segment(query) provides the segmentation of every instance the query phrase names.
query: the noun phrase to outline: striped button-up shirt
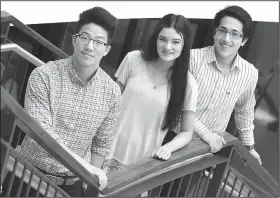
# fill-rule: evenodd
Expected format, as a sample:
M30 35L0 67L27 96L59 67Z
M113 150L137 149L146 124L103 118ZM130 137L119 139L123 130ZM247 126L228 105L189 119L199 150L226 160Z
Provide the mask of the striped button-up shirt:
M254 126L253 122L254 118L255 97L254 93L258 79L258 70L251 64L237 54L229 73L225 74L218 70L214 46L197 49L191 49L190 70L196 79L199 93L197 104L197 109L194 129L194 133L200 137L209 131L220 134L225 131L233 110L235 111L235 122L239 131L241 140L244 145L254 145L254 136L253 134Z
M29 78L25 96L25 110L39 123L41 127L59 143L64 143L68 148L88 162L90 162L92 152L103 156L107 154L114 139L114 130L116 118L120 111L120 99L121 93L119 87L100 67L90 81L85 86L73 68L72 57L69 58L50 62L44 65L34 69ZM33 163L33 165L49 173L61 175L72 175L72 173L55 159L31 138L26 136L21 144L17 149L20 155Z

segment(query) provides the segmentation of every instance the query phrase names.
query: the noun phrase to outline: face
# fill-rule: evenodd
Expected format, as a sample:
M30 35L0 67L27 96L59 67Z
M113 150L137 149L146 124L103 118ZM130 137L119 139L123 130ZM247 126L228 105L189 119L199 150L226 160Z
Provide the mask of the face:
M181 34L177 33L175 29L171 28L163 28L159 34L157 41L157 51L159 56L162 60L167 62L169 61L173 61L178 58L181 54L184 44L183 36Z
M214 38L214 44L216 52L217 55L223 58L234 58L239 48L245 44L247 40L245 38L243 42L243 24L238 20L232 17L226 16L221 19L220 24L215 33ZM232 36L230 36L230 33L225 33L227 32L231 32Z
M83 26L82 27L79 32L79 36L73 34L72 41L74 48L73 61L75 61L81 66L87 67L98 66L103 56L104 56L109 52L111 47L106 45L102 45L102 43L107 43L108 41L108 35L107 31L100 26L94 23L90 23Z

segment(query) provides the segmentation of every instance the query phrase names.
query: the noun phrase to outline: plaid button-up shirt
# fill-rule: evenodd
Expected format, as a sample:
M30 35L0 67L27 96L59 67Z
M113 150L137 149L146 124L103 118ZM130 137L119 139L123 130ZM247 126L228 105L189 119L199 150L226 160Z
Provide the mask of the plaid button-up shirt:
M25 109L40 125L40 126L58 142L63 143L70 149L88 162L90 162L92 152L103 156L108 153L115 136L114 131L116 118L120 111L120 98L121 94L119 86L99 67L97 71L88 84L84 85L73 68L72 57L60 60L48 62L47 64L34 69L29 78L25 98ZM24 157L31 162L37 167L49 173L64 175L72 175L72 173L55 159L31 138L26 136L21 144L17 149L20 155Z

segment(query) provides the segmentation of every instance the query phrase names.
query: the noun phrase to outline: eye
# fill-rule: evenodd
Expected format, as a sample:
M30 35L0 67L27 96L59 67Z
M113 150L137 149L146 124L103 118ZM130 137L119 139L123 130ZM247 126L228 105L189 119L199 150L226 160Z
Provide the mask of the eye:
M80 35L80 38L83 40L88 40L89 38L88 37L84 35Z
M164 42L166 40L164 38L160 37L157 39Z
M173 41L173 44L177 44L175 45L182 43L179 41Z
M227 33L227 30L222 28L218 30L223 33Z
M103 45L105 44L101 41L97 40L95 42L99 45Z
M232 36L237 37L239 37L241 34L237 32L232 32L232 34L231 32Z

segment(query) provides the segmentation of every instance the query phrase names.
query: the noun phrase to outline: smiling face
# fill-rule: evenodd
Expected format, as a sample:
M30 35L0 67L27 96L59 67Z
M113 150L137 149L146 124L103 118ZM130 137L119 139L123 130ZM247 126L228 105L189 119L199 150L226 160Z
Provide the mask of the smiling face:
M184 41L182 36L178 33L176 31L174 28L163 28L159 34L157 41L157 51L159 56L162 60L167 62L172 61L173 61L178 58L181 54L184 45Z
M91 39L101 41L105 43L107 43L108 39L108 35L107 31L100 26L94 23L90 23L85 25L80 29L79 34L80 36L73 35L72 39L73 47L74 45L73 61L81 66L86 67L93 67L97 66L98 67L101 60L103 56L104 56L109 52L111 47L106 45L101 46L97 47L92 40L89 40L89 42L85 42L85 38L87 37Z
M225 35L218 31L216 31L214 37L214 43L216 55L221 58L234 58L239 48L245 44L247 40L248 39L243 39L243 36L236 38L231 38L230 34L228 33ZM223 31L232 32L233 34L237 33L243 35L243 24L238 20L234 18L229 16L226 16L221 19L220 24L218 28L219 29Z

